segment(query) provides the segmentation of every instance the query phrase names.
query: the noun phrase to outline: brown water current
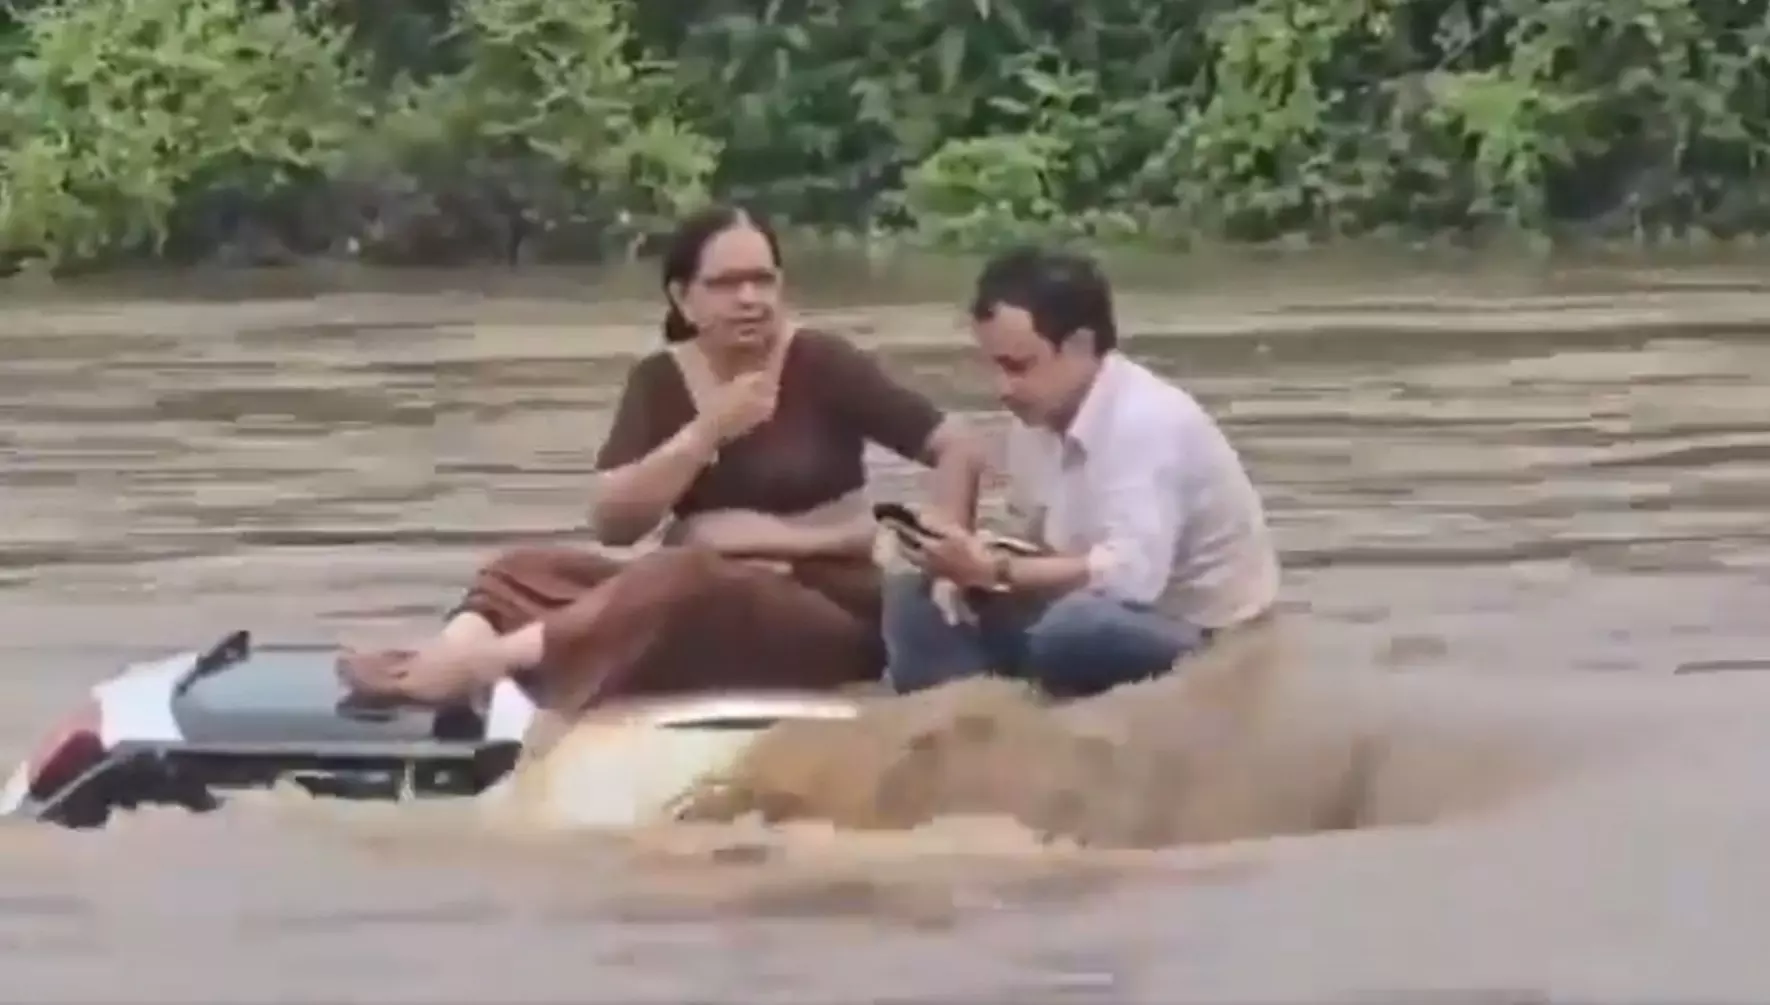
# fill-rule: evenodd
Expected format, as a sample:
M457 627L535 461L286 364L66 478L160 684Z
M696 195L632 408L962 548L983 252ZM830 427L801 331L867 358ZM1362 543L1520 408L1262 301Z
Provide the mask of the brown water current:
M1770 996L1770 812L1701 830L1633 818L1627 828L1549 827L1536 834L1344 835L1147 852L1052 846L1006 820L952 819L904 835L722 825L569 840L485 833L458 807L364 808L273 796L202 818L147 812L94 835L15 827L0 831L0 1001L824 1002L1761 1001ZM1500 290L1421 281L1274 293L1127 297L1130 351L1180 379L1219 415L1261 484L1286 560L1285 615L1300 660L1408 673L1479 672L1526 692L1568 675L1668 675L1683 662L1770 658L1770 336L1770 288L1690 274L1544 277ZM626 361L652 344L655 308L641 301L364 293L228 302L103 299L0 306L0 753L20 756L53 716L120 663L250 627L263 640L405 641L430 627L478 560L522 537L576 535L608 409ZM896 301L877 308L847 293L812 317L878 347L893 368L992 429L998 421L952 305ZM913 472L879 457L881 493L915 492Z

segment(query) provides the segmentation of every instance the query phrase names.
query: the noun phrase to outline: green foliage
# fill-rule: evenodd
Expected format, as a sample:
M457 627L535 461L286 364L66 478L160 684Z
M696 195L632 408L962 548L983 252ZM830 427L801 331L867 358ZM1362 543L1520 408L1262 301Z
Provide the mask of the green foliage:
M1044 0L707 0L676 35L655 34L684 68L681 78L709 131L728 143L716 180L722 190L755 194L806 223L905 228L939 243L984 244L1036 229L1181 243L1195 236L1263 240L1299 235L1322 238L1390 230L1421 234L1501 228L1549 234L1575 230L1645 237L1697 227L1724 233L1763 226L1770 73L1764 0L1107 0L1087 6Z
M332 169L358 130L360 73L339 31L308 12L251 9L231 0L57 0L35 7L22 20L22 44L0 72L0 251L43 257L54 263L128 252L163 250L181 206L213 185L234 186L261 197Z
M379 150L390 160L429 176L497 175L502 167L517 165L524 177L508 194L518 197L543 230L587 224L600 229L646 230L706 197L705 184L715 165L718 145L684 125L674 110L676 97L667 65L627 58L632 45L627 0L465 0L458 6L456 28L466 65L459 71L401 87L381 126L393 141Z
M619 243L624 232L643 233L703 194L718 151L715 142L681 123L667 66L634 57L627 0L464 0L451 6L433 52L414 53L408 36L426 17L395 18L373 5L317 2L279 7L236 0L51 0L17 14L12 57L0 67L0 257L45 259L52 267L187 249L199 253L273 232L271 240L304 252L349 247L417 261L508 253L515 244L543 242L553 230L577 228L581 244ZM377 64L391 52L412 59L416 66Z
M1770 0L1037 0L332 0L88 0L49 0L0 17L0 254L66 263L176 251L209 252L257 226L299 251L345 247L401 260L604 254L629 248L687 205L713 195L749 201L797 225L975 248L1035 233L1176 245L1197 239L1320 240L1385 231L1418 237L1506 230L1553 238L1588 235L1639 239L1762 231L1770 221Z

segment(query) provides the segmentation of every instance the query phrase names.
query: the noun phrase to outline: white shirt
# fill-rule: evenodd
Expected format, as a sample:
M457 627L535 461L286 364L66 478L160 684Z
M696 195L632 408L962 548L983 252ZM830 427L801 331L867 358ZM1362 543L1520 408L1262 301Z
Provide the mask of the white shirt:
M1213 419L1188 392L1117 352L1107 356L1066 435L1014 421L1007 437L1008 502L1049 548L1088 555L1091 589L1128 603L1153 605L1200 628L1225 628L1262 613L1274 602L1279 587L1279 565L1260 498L1235 451Z

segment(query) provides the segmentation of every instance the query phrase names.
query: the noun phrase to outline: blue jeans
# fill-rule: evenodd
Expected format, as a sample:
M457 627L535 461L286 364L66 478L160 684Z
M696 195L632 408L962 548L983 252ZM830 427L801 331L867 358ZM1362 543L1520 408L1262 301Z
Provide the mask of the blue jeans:
M1039 609L1027 609L1012 598L986 597L976 605L976 623L949 624L932 599L928 578L914 572L889 575L884 584L882 624L887 660L885 680L899 694L939 685L955 679L992 673L1031 681L1056 698L1083 697L1165 673L1180 656L1201 648L1207 641L1206 632L1149 608L1132 606L1086 590L1070 593Z

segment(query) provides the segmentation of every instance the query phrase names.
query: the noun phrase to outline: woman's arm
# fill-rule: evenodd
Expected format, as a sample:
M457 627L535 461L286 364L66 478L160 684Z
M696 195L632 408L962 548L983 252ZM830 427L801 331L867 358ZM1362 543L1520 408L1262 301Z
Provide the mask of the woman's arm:
M830 404L838 420L847 423L858 435L932 469L929 499L934 514L967 529L974 527L984 464L983 452L967 423L957 416L945 413L923 394L895 380L871 354L836 336L819 336L821 376L835 395Z
M649 356L633 367L622 390L611 427L595 461L599 474L589 516L592 531L604 543L619 546L633 545L658 526L675 503L716 456L719 439L711 423L699 417L685 425L665 413L663 388L675 361L666 354Z
M705 546L730 557L772 560L793 560L820 557L864 557L870 554L873 546L874 530L870 517L841 525L809 526L758 511L730 510L702 514L693 519L685 537L687 542Z
M946 415L928 438L919 459L931 469L930 507L939 515L968 530L974 529L984 466L982 451L966 424L956 416Z
M858 492L807 513L783 516L751 510L722 510L699 513L682 522L683 542L704 546L732 557L788 561L816 557L870 557L877 528L863 493Z
M591 525L599 541L618 546L632 545L654 529L700 473L716 457L716 438L697 420L689 423L640 459L603 472L599 478L597 495L591 510Z

